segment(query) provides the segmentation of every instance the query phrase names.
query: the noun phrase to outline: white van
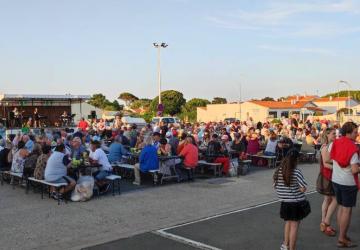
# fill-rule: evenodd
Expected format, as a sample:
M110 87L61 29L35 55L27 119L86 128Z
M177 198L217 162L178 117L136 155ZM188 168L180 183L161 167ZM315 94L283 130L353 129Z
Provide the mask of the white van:
M167 124L173 124L175 126L179 127L180 125L180 119L176 117L153 117L152 121L150 122L153 124L154 124L158 123L163 122Z
M121 118L121 121L126 125L133 125L135 124L140 129L143 127L145 127L147 123L146 122L143 118L132 117L128 116L125 116Z

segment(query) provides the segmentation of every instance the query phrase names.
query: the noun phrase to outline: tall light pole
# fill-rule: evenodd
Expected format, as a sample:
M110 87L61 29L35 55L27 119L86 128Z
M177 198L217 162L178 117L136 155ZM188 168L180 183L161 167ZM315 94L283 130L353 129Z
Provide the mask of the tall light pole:
M350 97L350 90L351 86L350 85L347 81L341 80L338 82L341 83L345 84L348 88L348 113L350 116L350 106L351 108L350 100L351 102Z
M161 104L161 66L160 64L161 48L166 48L168 45L165 43L153 43L154 47L158 50L158 60L157 64L158 82L158 90L159 100L159 104Z

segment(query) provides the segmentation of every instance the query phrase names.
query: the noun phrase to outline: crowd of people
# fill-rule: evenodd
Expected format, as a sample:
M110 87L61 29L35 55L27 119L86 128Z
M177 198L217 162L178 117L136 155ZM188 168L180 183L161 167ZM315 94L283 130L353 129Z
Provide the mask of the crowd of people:
M251 118L246 121L170 124L161 123L149 124L141 128L133 124L123 124L118 115L111 124L101 119L88 121L81 119L76 129L42 129L40 134L29 133L6 137L0 123L0 168L51 182L68 184L57 193L52 188L51 195L57 199L62 198L63 194L73 190L79 177L72 169L75 160L87 160L89 164L98 165L99 169L93 175L96 185L101 192L107 192L110 185L105 178L112 173L112 164L122 162L129 152L139 152L139 158L134 167L135 185L142 185L142 174L154 170L160 170L160 174L166 174L167 168L161 169L158 156L176 156L176 169L182 180L192 179L188 170L195 169L198 165L199 156L210 162L221 163L223 174L228 175L232 167L230 163L231 159L245 160L250 155L276 156L282 160L274 175L274 186L281 201L281 218L285 219L284 241L280 249L296 249L296 237L300 221L306 217L310 211L310 205L304 195L307 184L297 164L301 152L314 152L317 145L320 151L320 172L317 182L317 189L324 197L320 230L328 236L334 236L338 233L331 225L332 214L338 209L339 236L338 245L342 247L350 247L352 243L347 233L351 216L351 208L355 206L358 187L359 158L356 143L360 144L360 130L354 122L347 122L341 127L339 123L326 120L308 120L303 122L295 115L289 119L283 118L280 123L264 122L254 122ZM262 161L252 162L261 166Z

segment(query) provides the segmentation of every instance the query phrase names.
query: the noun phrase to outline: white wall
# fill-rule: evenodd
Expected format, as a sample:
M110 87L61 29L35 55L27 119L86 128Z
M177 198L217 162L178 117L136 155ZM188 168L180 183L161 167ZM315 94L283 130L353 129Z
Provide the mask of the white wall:
M81 113L80 110L80 103L72 103L71 106L71 113L76 115L74 119L75 124L76 123L80 121L81 117L83 117L86 119L89 117L87 116L91 114L91 111L95 111L98 118L101 118L103 113L103 111L102 110L91 105L85 102L84 102L82 103L81 104Z

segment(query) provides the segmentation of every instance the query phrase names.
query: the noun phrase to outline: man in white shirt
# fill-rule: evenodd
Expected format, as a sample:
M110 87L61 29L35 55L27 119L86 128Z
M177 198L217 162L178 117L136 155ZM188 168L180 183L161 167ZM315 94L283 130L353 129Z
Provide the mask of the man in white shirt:
M95 182L99 188L101 192L106 193L109 189L110 185L106 182L106 177L112 174L112 167L105 153L101 148L101 143L98 141L92 141L90 146L91 150L89 157L90 157L90 163L94 165L98 164L101 165L100 170L94 173Z
M358 190L358 173L360 172L359 163L359 153L354 143L357 133L357 125L352 122L347 122L342 126L341 131L343 136L341 138L334 141L329 148L330 154L333 161L333 167L332 180L336 198L339 205L337 218L339 227L338 247L353 247L355 246L350 240L347 234L351 220L352 208L356 206L356 201Z

